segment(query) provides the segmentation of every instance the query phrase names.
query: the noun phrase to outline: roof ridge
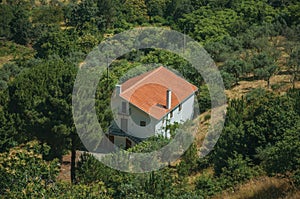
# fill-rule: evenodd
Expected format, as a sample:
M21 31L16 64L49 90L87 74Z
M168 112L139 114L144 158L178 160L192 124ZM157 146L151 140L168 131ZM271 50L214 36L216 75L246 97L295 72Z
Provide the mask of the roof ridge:
M134 84L127 89L125 89L127 90L121 93L122 94L123 94L129 91L130 89L129 88L131 88L135 86L141 82L142 81L143 81L148 78L155 73L165 67L161 66L155 69L147 75L138 81L134 83Z

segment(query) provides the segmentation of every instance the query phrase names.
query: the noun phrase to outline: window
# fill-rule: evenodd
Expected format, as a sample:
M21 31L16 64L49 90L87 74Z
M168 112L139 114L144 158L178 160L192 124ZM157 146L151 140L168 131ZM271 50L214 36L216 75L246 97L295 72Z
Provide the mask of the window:
M180 104L179 107L179 111L183 110L182 109L182 104Z
M122 113L126 113L127 106L126 102L122 102Z
M128 120L123 118L121 118L121 130L125 132L129 131L128 130Z
M140 126L146 126L146 122L144 121L140 121Z
M174 117L173 116L173 111L171 111L170 114L170 118Z

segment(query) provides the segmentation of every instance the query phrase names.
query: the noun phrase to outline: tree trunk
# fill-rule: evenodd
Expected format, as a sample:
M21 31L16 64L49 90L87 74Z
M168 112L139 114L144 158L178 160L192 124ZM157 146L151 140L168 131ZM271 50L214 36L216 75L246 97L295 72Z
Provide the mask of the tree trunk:
M295 89L295 85L296 77L295 72L292 76L292 89Z
M74 138L72 139L71 154L71 171L70 169L71 175L71 180L72 184L75 184L76 182L76 175L75 171L76 151L74 140Z

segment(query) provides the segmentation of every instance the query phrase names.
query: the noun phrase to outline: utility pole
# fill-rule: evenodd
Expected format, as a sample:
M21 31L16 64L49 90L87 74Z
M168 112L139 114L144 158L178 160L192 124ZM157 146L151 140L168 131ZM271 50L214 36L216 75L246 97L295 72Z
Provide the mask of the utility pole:
M108 88L109 84L109 66L108 59L108 55L106 55L106 59L107 63L105 64L107 64L106 69L107 75L106 73L107 77L107 84L106 88Z
M186 26L184 26L184 30L183 41L183 55L185 52L185 50L186 46L185 48L186 42Z

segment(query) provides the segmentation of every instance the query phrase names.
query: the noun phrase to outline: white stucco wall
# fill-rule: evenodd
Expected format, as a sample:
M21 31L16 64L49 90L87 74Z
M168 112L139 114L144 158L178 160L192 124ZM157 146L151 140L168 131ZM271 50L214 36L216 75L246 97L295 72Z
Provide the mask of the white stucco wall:
M128 126L128 130L129 131L125 132L136 137L145 138L149 137L154 135L156 122L153 125L153 122L149 115L139 109L131 104L130 104L120 97L114 97L111 105L113 111L115 115L114 117L115 121L119 128L121 128L121 119L127 119L128 123L127 128ZM122 102L126 102L127 104L128 109L126 114L121 113L122 107ZM146 122L146 126L140 126L140 121L144 121Z
M194 107L194 102L195 96L194 94L192 95L184 101L183 101L181 105L182 107L180 111L179 110L179 106L172 110L173 113L171 118L171 114L169 113L159 121L157 121L157 123L155 127L155 134L161 134L165 136L170 137L170 135L167 131L166 133L165 130L167 123L170 124L174 124L175 122L182 123L190 119L192 119L193 115Z
M183 123L185 120L192 119L193 115L194 107L194 102L195 96L193 94L181 103L182 108L179 112L179 105L173 111L173 116L172 118L170 112L160 120L155 119L151 117L147 114L136 107L132 105L127 102L127 106L128 107L127 114L121 114L122 102L126 102L126 101L119 97L115 97L114 101L112 103L112 109L115 110L115 121L121 129L121 119L128 119L128 131L127 133L136 137L145 138L155 135L161 134L170 138L170 134L165 132L165 128L167 124L167 119L170 124L172 124L175 122ZM146 126L144 127L140 126L140 121L146 121ZM125 141L115 140L115 143L124 143L124 147L126 143Z
M132 105L130 105L130 113L128 129L129 133L135 137L146 138L150 137L154 135L156 122L154 124L153 121L156 121L147 114L136 107ZM140 122L142 121L144 121L146 122L146 126L140 126Z

